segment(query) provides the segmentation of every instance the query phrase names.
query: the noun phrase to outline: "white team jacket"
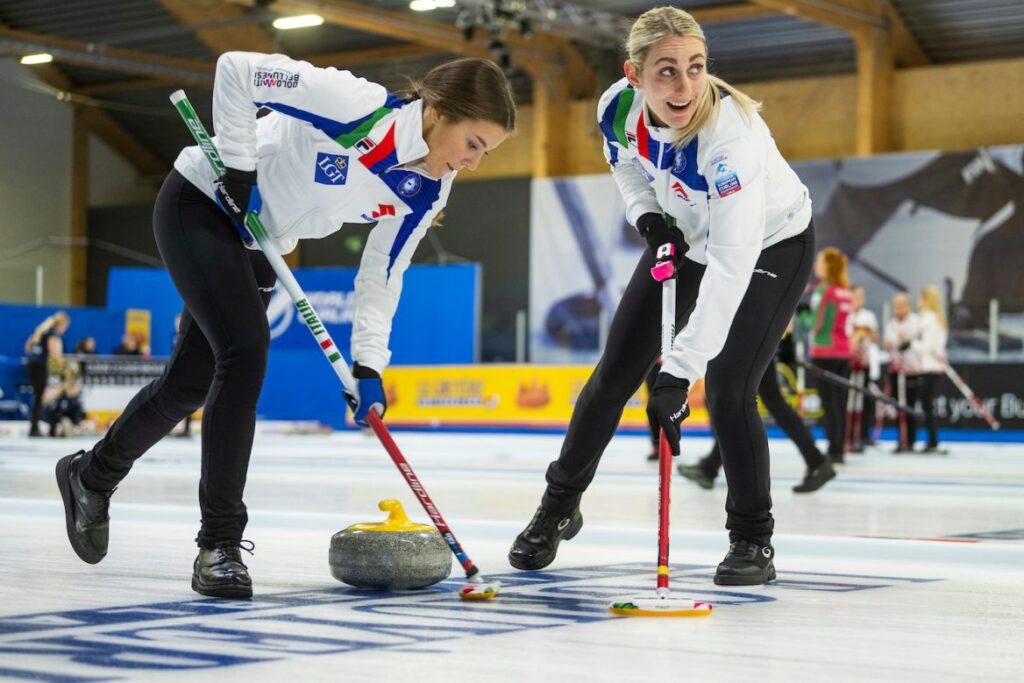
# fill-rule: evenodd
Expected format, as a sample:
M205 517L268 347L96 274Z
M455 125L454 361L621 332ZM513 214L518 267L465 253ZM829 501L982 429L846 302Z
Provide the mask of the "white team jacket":
M918 314L919 323L918 334L911 342L911 350L915 353L917 364L916 370L921 374L941 374L945 371L946 363L946 348L948 333L934 312L926 310Z
M339 230L342 224L378 222L368 237L356 279L352 345L353 360L381 372L390 360L389 336L402 285L402 277L421 238L446 203L455 172L435 180L416 164L429 150L422 136L422 103L418 100L407 102L388 93L384 87L335 68L323 69L279 55L229 51L218 58L213 98L214 141L226 166L245 171L256 169L264 205L259 217L284 254L293 250L299 238L320 238ZM197 146L185 148L174 163L177 171L213 199L214 173ZM257 120L258 109L272 109L270 114Z
M691 143L678 151L672 144L672 129L653 127L647 118L642 91L635 90L624 77L605 92L598 105L598 120L605 139L605 154L626 205L627 218L632 225L644 213L662 213L674 219L689 247L686 258L707 266L689 323L677 337L662 370L691 382L705 375L707 363L720 353L762 250L806 230L811 218L811 203L806 188L780 154L765 123L756 113L748 123L731 97L724 97L715 125L705 127Z
M920 363L912 343L914 339L919 337L921 328L919 316L915 313L911 312L902 320L893 316L886 324L883 336L883 344L887 351L891 360L900 371L913 374L918 371ZM904 351L900 351L900 347L909 341L912 345Z

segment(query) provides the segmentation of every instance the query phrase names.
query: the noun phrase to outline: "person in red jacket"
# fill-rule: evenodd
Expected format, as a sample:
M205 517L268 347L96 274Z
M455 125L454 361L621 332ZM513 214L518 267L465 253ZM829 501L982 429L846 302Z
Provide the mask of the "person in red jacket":
M834 247L826 247L818 252L814 266L814 272L819 281L812 296L812 307L815 312L815 323L810 335L810 356L815 366L843 377L849 377L850 353L850 343L847 327L847 319L852 311L852 299L848 279L846 254ZM828 445L827 453L835 463L844 463L845 414L847 397L846 389L821 381L818 388L824 413L824 424Z

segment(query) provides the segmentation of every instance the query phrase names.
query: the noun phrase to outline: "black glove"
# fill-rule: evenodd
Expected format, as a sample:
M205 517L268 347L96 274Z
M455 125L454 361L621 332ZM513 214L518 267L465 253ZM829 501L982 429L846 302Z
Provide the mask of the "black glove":
M225 173L214 183L214 189L217 202L228 215L245 243L252 244L254 240L253 236L245 226L245 218L248 213L259 213L262 207L262 199L257 184L257 171L242 171L226 167Z
M688 394L689 382L661 371L658 376L654 389L648 401L647 412L650 420L657 423L664 432L671 448L673 456L678 456L680 452L680 425L690 413L688 405Z
M646 241L651 254L657 257L657 251L664 243L673 243L675 250L674 264L678 266L688 249L681 232L668 226L662 214L652 212L640 216L636 223L637 230Z
M371 368L354 363L352 370L353 375L357 381L359 396L358 402L347 390L343 393L353 412L355 422L362 427L368 427L367 419L368 411L375 408L381 418L385 415L387 403L383 388L380 374Z

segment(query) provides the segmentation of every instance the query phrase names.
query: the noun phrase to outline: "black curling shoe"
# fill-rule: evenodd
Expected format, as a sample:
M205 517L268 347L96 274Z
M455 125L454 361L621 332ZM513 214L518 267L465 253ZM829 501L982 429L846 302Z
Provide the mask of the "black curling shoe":
M213 597L243 599L252 597L252 582L247 567L242 561L240 553L243 549L252 554L254 546L250 541L220 542L209 548L201 547L194 563L194 569L191 588L200 594Z
M803 480L791 489L797 493L806 493L813 492L819 489L836 476L836 472L832 466L830 458L826 457L824 461L818 467L811 469L809 467Z
M728 553L724 559L718 566L713 582L718 585L757 585L766 583L776 579L776 573L773 562L774 558L774 548L770 545L761 546L745 540L741 540L730 544Z
M582 527L583 519L578 507L569 513L561 513L548 512L541 505L525 530L519 534L513 543L508 556L510 564L515 568L523 570L538 570L547 566L555 559L558 545L563 540L567 541L575 537Z
M709 474L699 462L692 465L678 464L677 470L681 476L696 483L703 489L709 490L714 487L715 473Z
M109 502L113 491L106 492L94 491L85 487L80 478L80 464L85 451L80 451L60 459L55 468L56 480L64 503L68 539L77 555L85 562L95 564L101 561L107 553L109 538Z

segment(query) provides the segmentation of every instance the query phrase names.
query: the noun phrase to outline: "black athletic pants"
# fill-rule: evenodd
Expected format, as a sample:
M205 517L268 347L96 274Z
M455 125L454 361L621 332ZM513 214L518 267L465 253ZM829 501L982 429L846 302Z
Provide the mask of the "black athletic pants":
M786 435L798 448L809 470L816 468L824 462L824 457L817 447L813 437L803 420L782 396L774 365L770 364L758 387L758 393L766 409ZM722 465L721 449L717 437L711 452L699 462L700 467L711 477L716 476Z
M818 393L822 404L824 429L828 444L828 455L833 456L842 455L845 450L845 440L848 390L844 387L837 386L826 380L819 378L817 382ZM848 379L850 374L850 365L848 359L836 358L813 358L812 362L816 367Z
M722 352L709 363L705 379L706 402L720 440L729 491L726 506L731 541L745 539L763 545L769 541L773 529L767 439L756 405L757 389L809 278L814 252L813 227L764 251L736 315ZM551 511L564 511L575 507L593 478L603 452L616 429L626 402L638 388L660 352L661 285L652 279L653 255L644 252L614 315L604 354L578 398L559 459L550 465L547 472L548 485L541 505ZM677 283L677 329L681 329L692 310L705 267L685 259Z
M908 386L908 403L912 408L918 400L925 415L924 421L927 431L927 440L926 447L938 447L938 420L935 412L934 403L935 391L940 375L936 374L922 374L915 376L908 376L907 380ZM916 440L917 420L908 421L908 447L912 447Z
M45 360L41 362L29 362L26 367L33 393L33 397L30 415L30 435L37 435L41 433L39 429L39 422L42 416L43 400L48 381L48 370L47 363Z
M196 542L207 547L221 541L240 541L248 517L242 498L254 432L256 405L265 373L269 336L265 309L276 277L261 251L246 250L226 215L208 198L176 171L172 171L161 189L154 208L154 229L158 250L184 303L176 346L163 375L139 391L101 441L86 455L81 477L88 488L111 491L126 476L135 461L185 417L205 404L203 415L199 496L203 523Z
M656 453L658 452L660 437L660 426L657 421L653 416L648 415L648 419L649 433L652 445L652 452ZM660 363L655 362L652 366L645 378L644 382L646 386L649 398L653 392L657 377L660 372Z

